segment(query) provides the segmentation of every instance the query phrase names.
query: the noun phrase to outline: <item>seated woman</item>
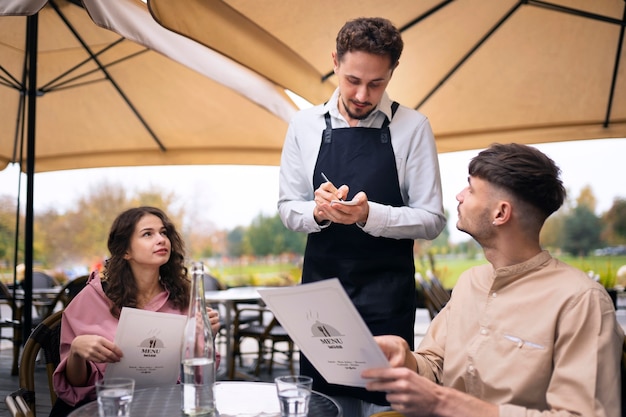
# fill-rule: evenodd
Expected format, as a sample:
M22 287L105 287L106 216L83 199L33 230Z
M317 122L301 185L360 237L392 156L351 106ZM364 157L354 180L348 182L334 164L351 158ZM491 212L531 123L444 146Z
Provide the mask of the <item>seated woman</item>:
M108 248L111 255L105 265L101 276L96 272L92 273L86 286L65 309L62 320L60 351L61 361L54 373L53 382L58 399L51 412L51 416L65 415L77 406L96 399L95 383L104 377L107 364L120 361L124 353L113 343L122 307L130 307L163 313L187 314L190 294L190 283L184 263L185 257L183 240L166 214L159 209L151 207L140 207L127 210L119 215L112 225L108 239ZM220 328L217 311L207 308L214 336ZM219 367L219 353L215 359Z

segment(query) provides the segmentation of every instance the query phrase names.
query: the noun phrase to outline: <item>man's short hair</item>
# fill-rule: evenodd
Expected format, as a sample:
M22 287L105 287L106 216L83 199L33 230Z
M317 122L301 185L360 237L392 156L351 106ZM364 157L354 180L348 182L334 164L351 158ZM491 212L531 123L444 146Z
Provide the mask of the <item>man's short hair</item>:
M469 175L480 178L507 190L520 199L530 204L538 209L547 217L560 208L566 198L566 191L560 178L560 170L554 161L534 147L515 143L509 144L493 144L473 158L469 165Z
M345 53L349 52L360 51L378 55L389 55L391 67L393 70L397 65L403 49L403 42L400 32L389 20L382 18L358 18L346 22L339 32L336 39L336 51L338 61L341 61Z

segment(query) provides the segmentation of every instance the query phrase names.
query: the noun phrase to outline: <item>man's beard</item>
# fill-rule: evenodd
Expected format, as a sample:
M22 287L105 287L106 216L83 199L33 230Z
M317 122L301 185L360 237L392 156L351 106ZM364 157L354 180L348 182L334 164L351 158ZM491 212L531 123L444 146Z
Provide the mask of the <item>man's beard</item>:
M366 118L374 111L375 107L374 107L366 113L362 114L361 115L352 113L349 108L346 104L346 101L342 98L341 97L342 104L344 108L344 109L348 115L352 120L362 120Z

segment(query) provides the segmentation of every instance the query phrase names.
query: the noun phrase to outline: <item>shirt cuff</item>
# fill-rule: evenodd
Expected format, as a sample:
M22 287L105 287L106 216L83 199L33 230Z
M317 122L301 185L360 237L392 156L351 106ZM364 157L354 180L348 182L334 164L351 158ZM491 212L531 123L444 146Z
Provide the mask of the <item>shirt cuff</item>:
M312 199L311 201L307 202L305 210L301 214L303 217L304 229L307 233L318 232L327 227L330 226L331 222L330 220L322 222L322 224L318 224L314 217L315 203Z
M373 236L377 237L381 236L386 226L386 220L389 216L388 210L391 208L384 205L369 201L369 211L367 220L365 225L356 224L360 227L362 227L363 231Z

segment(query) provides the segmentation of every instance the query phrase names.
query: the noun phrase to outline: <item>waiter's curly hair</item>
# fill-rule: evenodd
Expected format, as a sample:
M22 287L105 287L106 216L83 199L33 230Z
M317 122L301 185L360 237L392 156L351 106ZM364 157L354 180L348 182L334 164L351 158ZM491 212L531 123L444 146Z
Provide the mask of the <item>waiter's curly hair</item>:
M161 283L169 292L169 301L176 307L183 310L188 307L190 286L187 270L184 263L185 257L184 243L174 225L163 211L154 207L143 206L126 210L119 215L112 224L107 243L111 256L106 262L103 271L103 287L107 296L113 303L110 310L113 316L119 317L122 307L137 307L137 287L132 271L128 262L124 257L130 246L131 238L140 219L147 215L155 215L162 221L171 244L171 251L169 261L160 267L160 277Z
M345 53L349 52L360 51L378 55L389 55L391 67L394 70L397 65L403 49L403 41L399 31L388 19L376 18L358 18L346 22L339 32L336 39L336 52L338 61L341 61Z

